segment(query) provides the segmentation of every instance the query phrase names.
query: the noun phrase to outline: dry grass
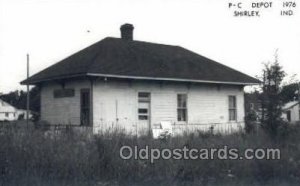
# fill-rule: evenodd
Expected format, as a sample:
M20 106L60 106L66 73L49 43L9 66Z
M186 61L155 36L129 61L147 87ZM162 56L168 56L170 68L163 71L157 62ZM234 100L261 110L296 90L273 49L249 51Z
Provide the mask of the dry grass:
M283 136L276 140L272 140L262 133L258 134L234 134L226 136L205 134L189 135L173 138L169 140L154 140L149 137L134 138L119 132L90 137L83 134L69 132L56 135L45 135L44 131L39 130L10 127L5 128L0 135L0 155L1 185L107 185L294 185L298 185L300 176L300 127L296 126L285 130ZM221 147L225 145L239 149L254 148L281 148L281 160L173 160L158 160L153 164L146 160L123 160L119 158L119 149L123 145L144 147L146 145L156 148L181 148L186 146L190 148Z

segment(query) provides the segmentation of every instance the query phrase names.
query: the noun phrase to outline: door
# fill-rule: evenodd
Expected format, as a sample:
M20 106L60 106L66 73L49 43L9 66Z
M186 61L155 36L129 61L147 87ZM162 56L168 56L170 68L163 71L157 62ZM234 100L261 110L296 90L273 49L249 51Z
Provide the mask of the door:
M138 120L137 129L138 135L148 135L150 131L150 117L151 119L150 110L151 106L150 104L151 102L150 97L150 93L148 92L139 92L138 95Z
M85 126L89 126L90 124L90 90L88 89L81 89L80 102L80 117L81 125Z

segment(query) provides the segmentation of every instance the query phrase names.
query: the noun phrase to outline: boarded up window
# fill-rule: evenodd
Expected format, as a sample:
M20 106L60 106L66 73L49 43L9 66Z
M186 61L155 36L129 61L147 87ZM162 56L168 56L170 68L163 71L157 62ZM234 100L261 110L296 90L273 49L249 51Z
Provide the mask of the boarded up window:
M237 106L236 101L236 96L229 96L229 121L236 121L237 119L237 111L236 104Z
M177 117L178 121L187 121L187 95L185 94L178 94L177 97Z
M58 90L54 90L54 98L59 98L70 97L74 97L75 93L75 90L73 89L56 89Z

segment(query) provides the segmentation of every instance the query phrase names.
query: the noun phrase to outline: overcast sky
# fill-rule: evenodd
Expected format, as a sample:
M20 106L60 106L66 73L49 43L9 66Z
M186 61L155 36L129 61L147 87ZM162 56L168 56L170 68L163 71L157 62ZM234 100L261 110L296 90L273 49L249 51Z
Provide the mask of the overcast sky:
M232 16L232 11L228 7L228 3L236 0L113 0L0 0L0 92L4 93L12 90L25 88L18 83L26 77L26 54L30 53L30 74L33 74L94 43L108 36L120 37L119 26L124 23L131 23L135 26L133 39L175 45L179 45L252 76L261 75L262 62L273 61L275 50L278 49L279 61L289 75L300 74L300 18L299 5L295 11L295 15L291 17L279 17L279 3L273 9L267 10L260 18L238 18ZM281 1L277 0L273 3Z

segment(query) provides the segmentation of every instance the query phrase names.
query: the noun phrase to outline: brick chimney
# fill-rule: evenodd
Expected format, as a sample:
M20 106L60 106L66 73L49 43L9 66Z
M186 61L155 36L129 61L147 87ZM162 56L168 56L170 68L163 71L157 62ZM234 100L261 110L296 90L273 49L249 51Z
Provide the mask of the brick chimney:
M133 30L134 28L132 24L131 24L125 23L127 24L123 24L120 28L121 32L121 38L125 40L132 41L133 39Z

